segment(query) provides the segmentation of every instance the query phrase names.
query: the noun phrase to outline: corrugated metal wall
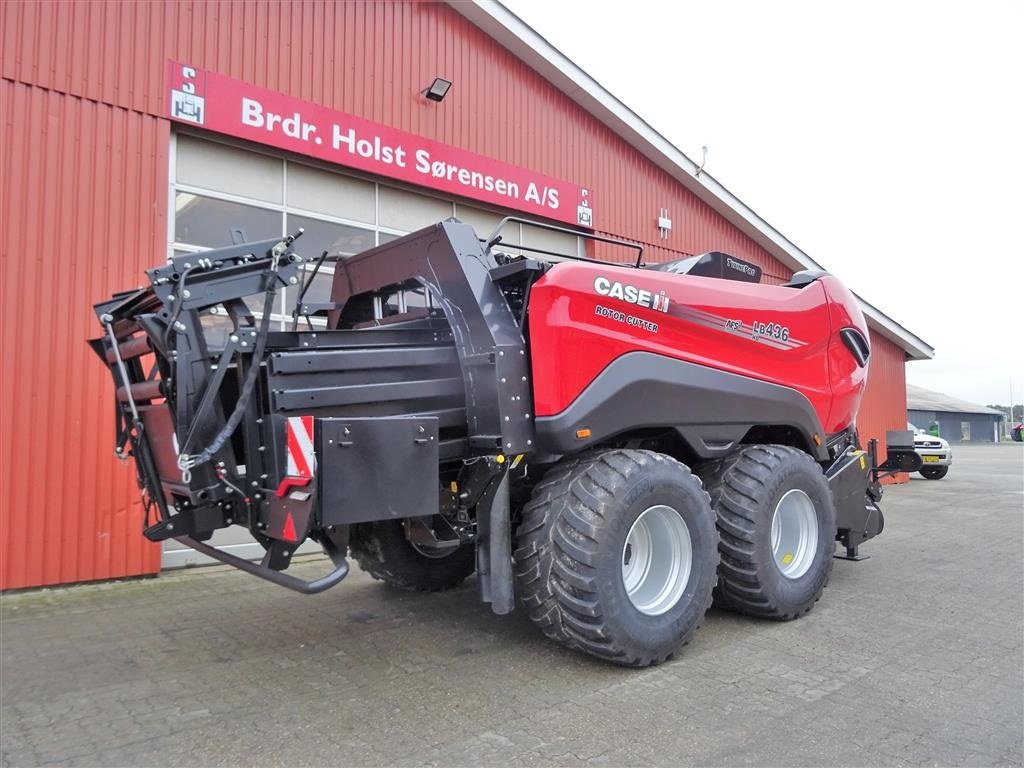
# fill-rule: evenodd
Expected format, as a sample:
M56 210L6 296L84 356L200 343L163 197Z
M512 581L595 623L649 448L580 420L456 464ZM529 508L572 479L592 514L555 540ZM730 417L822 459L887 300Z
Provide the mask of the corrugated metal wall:
M432 3L226 2L111 3L11 2L4 5L3 77L158 116L165 112L164 62L172 58L524 167L587 186L595 192L596 224L603 231L649 243L652 261L716 249L725 250L760 264L776 282L789 274L763 250L537 74L446 5ZM454 88L441 106L418 95L439 74L454 81ZM659 239L655 221L661 208L667 208L675 226L668 240Z
M869 377L859 413L857 425L862 445L866 447L870 438L877 438L879 442L879 461L885 460L886 430L906 430L906 401L905 352L895 344L879 334L872 331L870 340L871 346ZM908 479L904 473L896 477L899 483Z
M2 5L3 136L2 140L4 379L0 589L156 571L160 555L138 535L139 509L129 471L119 468L110 455L112 394L102 366L89 359L83 340L97 329L88 303L138 282L141 271L165 253L167 144L165 61L172 58L592 188L599 230L647 243L649 260L663 260L714 249L725 250L761 265L771 283L786 280L790 274L761 248L448 6L434 3L230 2L75 3L13 0ZM439 74L455 82L444 104L427 103L418 93ZM655 223L660 208L667 208L675 226L668 240L659 240ZM42 461L47 471L29 467L29 461ZM887 408L880 393L873 408Z
M142 515L133 470L114 460L112 387L104 369L84 341L98 330L90 302L138 283L141 272L166 250L167 129L161 120L136 112L5 80L0 85L3 133L16 139L2 141L2 200L0 204L3 256L0 269L3 390L0 423L0 558L0 587L9 588L153 572L159 567L159 549L141 538Z

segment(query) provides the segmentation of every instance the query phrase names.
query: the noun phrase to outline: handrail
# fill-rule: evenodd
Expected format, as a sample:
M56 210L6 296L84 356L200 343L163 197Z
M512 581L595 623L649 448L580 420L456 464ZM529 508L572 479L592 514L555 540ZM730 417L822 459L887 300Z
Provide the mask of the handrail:
M639 251L635 267L639 268L643 267L643 245L613 238L582 232L568 228L514 216L507 216L501 220L486 240L485 251L490 251L491 247L501 242L500 232L508 223L517 222L600 242L608 243ZM513 244L506 244L508 247L560 256L565 255ZM576 255L569 258L605 263L598 260Z

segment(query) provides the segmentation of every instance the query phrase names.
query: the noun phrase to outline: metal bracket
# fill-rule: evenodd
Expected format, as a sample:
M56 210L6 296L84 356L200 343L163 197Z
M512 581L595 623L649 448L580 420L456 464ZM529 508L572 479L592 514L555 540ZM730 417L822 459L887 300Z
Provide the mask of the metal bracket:
M478 528L477 557L479 584L482 601L491 604L492 611L498 615L504 615L512 612L514 607L514 582L512 570L511 534L508 462L497 465L497 472L477 506L477 524Z
M458 534L447 520L440 515L436 515L432 518L426 517L409 518L405 521L406 535L410 542L421 547L447 554L458 548L462 542ZM442 532L443 537L439 537L436 531L431 527L431 523L446 526L447 530Z
M858 562L871 558L867 555L860 555L858 552L858 547L846 547L846 555L838 554L834 554L832 558L837 559Z

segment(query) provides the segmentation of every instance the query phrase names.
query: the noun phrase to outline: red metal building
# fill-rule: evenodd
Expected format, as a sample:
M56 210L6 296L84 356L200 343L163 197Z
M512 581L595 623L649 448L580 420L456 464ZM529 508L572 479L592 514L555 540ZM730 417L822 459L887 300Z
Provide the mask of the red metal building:
M574 224L645 244L649 262L722 249L759 264L771 282L784 282L794 270L817 267L815 262L688 159L511 13L495 3L172 2L130 3L14 1L3 4L0 169L2 248L2 414L0 418L0 590L151 573L160 569L162 552L140 536L142 512L132 473L111 456L113 401L107 374L83 342L98 332L90 302L137 283L143 270L174 250L200 250L225 236L212 223L231 215L248 234L277 233L298 221L337 245L366 246L453 213L483 228L507 211ZM872 333L872 368L859 426L865 439L905 423L905 360L931 357L930 346L865 302ZM351 128L408 145L407 166L386 163L380 149L346 133ZM223 112L224 100L241 94L261 104L258 131L256 113ZM422 96L437 76L454 83L440 103ZM340 125L340 136L322 128L303 137L300 124ZM267 131L265 113L277 105L281 118ZM542 233L523 227L523 241L545 242ZM417 169L415 149L428 152L427 171ZM430 163L446 157L438 177ZM671 229L659 227L659 215L672 220Z

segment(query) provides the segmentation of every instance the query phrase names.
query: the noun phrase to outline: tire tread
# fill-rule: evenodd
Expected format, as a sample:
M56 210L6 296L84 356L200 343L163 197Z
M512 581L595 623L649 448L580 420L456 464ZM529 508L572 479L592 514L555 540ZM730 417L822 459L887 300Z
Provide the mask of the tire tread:
M832 563L829 557L825 577L808 605L797 611L787 610L773 602L757 575L758 567L755 550L757 539L757 507L771 479L784 463L792 461L815 464L809 455L793 447L781 445L759 445L748 447L727 458L706 464L701 469L701 475L710 494L720 538L720 558L718 584L714 592L714 602L719 607L764 618L787 621L807 613L820 598L827 583Z
M384 521L380 523L365 524L360 527L358 535L353 537L349 544L349 552L364 572L396 589L418 592L441 592L457 587L475 570L475 553L472 545L463 545L445 558L431 560L422 556L411 547L400 530L385 530L382 526L394 526L399 521Z
M657 463L671 465L711 502L698 477L682 464L666 455L640 449L619 449L570 458L552 468L536 487L532 499L524 506L515 549L515 573L519 597L531 620L549 638L597 657L623 665L641 667L662 663L676 652L658 655L628 653L609 637L597 593L599 538L607 525L612 502L623 492L635 473ZM679 646L684 646L704 620L700 620L687 632ZM700 615L710 607L712 592L708 590Z

